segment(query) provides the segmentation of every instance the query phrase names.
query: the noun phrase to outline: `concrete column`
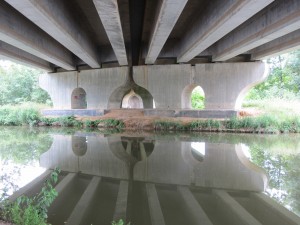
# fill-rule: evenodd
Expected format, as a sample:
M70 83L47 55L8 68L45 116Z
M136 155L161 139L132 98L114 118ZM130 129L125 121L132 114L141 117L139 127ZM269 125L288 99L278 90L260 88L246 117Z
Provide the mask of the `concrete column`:
M142 143L144 142L140 142L139 144L140 148L141 158L143 160L147 159L147 156L144 144Z
M77 225L82 224L82 222L85 216L88 211L88 207L91 203L99 185L101 178L99 177L93 177L85 191L79 201L76 205L70 216L67 221L67 224L73 225Z

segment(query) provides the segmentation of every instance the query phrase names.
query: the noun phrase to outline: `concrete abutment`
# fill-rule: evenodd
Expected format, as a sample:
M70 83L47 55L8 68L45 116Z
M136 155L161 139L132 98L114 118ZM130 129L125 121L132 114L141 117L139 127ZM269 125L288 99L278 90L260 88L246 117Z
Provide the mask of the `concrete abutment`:
M82 102L80 107L75 107L71 97L74 90L81 90L81 94L86 102L86 112L91 111L93 115L97 112L100 116L107 109L117 109L122 108L122 104L129 108L128 103L131 96L135 108L144 108L150 116L152 114L158 115L167 111L170 116L213 117L228 117L233 115L235 111L239 110L244 96L249 89L264 80L268 74L268 70L264 62L248 62L246 63L221 63L199 64L193 66L189 64L169 65L136 66L131 70L127 67L107 68L68 72L52 73L45 74L40 77L39 83L42 88L48 92L53 102L53 109L46 111L49 113L70 113L76 114L76 110L70 111L70 109L84 109ZM205 96L205 110L199 111L191 110L190 99L190 93L196 86L200 86L204 90ZM155 101L155 111L153 106Z

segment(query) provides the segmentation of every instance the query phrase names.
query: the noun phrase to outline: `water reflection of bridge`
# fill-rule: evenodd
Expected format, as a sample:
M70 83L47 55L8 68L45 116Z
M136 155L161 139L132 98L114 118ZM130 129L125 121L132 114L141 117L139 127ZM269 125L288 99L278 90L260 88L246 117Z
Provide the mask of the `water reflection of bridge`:
M149 225L178 224L238 224L270 224L274 225L293 224L300 224L299 218L263 194L267 180L263 171L251 163L244 155L241 144L218 143L206 142L204 151L200 154L197 149L193 149L191 140L186 137L184 142L175 137L165 137L161 139L155 139L151 137L131 137L111 136L107 138L99 135L76 134L78 135L53 135L54 139L51 149L42 155L40 160L41 166L49 169L41 176L15 194L12 199L23 193L32 195L40 189L45 178L51 173L51 169L57 166L63 170L56 188L59 194L49 211L49 222L54 225L63 223L72 224L109 224L113 220L122 218L135 224Z

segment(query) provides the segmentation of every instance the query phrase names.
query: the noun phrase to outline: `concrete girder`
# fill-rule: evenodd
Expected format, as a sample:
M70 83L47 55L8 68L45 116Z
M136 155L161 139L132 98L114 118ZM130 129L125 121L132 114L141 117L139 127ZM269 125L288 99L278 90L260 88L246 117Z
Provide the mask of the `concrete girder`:
M122 28L120 17L117 0L93 0L93 1L106 32L118 61L121 66L128 65L128 62L127 57Z
M3 58L19 62L22 64L28 64L32 66L46 71L49 72L53 71L53 69L49 62L46 61L41 59L22 50L8 44L4 42L0 41L0 58Z
M147 55L145 61L146 64L154 64L167 39L175 25L177 21L187 2L187 0L164 0L159 2L162 3L157 8L158 10L151 36Z
M275 39L283 36L300 28L300 1L296 0L277 0L249 20L234 31L230 33L217 43L213 48L214 53L213 57L213 61L225 61L238 55L248 51Z
M87 34L81 30L81 29L72 18L70 14L65 8L62 1L33 0L25 0L21 1L17 0L6 0L6 1L30 20L72 52L81 59L92 68L99 68L97 49L91 42L87 36ZM74 68L70 68L67 70L71 70Z
M40 29L30 22L20 14L4 2L0 2L0 40L38 57L54 64L68 70L73 70L75 69L73 57L71 53L61 45L53 39Z
M202 52L217 41L240 25L255 14L275 0L233 0L227 1L219 0L217 1L212 1L208 7L205 14L199 17L191 27L185 34L182 39L179 45L179 52L177 62L187 62Z
M251 50L252 54L252 59L255 60L260 60L270 58L270 57L282 54L296 50L300 48L300 30L297 30L293 32L281 37L263 45Z

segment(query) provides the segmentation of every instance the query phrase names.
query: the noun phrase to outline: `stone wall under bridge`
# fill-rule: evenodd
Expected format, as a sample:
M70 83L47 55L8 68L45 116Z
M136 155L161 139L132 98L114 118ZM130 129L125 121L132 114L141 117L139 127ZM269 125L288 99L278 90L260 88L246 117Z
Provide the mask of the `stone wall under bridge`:
M135 101L134 105L143 106L146 115L182 116L195 117L230 117L236 114L240 107L244 96L248 90L265 79L268 74L268 70L264 62L248 62L246 63L215 63L190 65L190 64L167 65L135 66L130 71L129 67L106 68L67 72L51 73L40 75L39 86L48 92L53 102L53 109L43 110L45 115L101 115L108 110L121 108L125 98L129 103L131 99ZM205 110L191 110L191 95L192 91L196 86L200 86L204 90L205 96ZM75 95L80 90L80 96ZM84 106L79 109L78 105ZM126 102L126 107L130 107ZM78 102L82 100L86 102Z

